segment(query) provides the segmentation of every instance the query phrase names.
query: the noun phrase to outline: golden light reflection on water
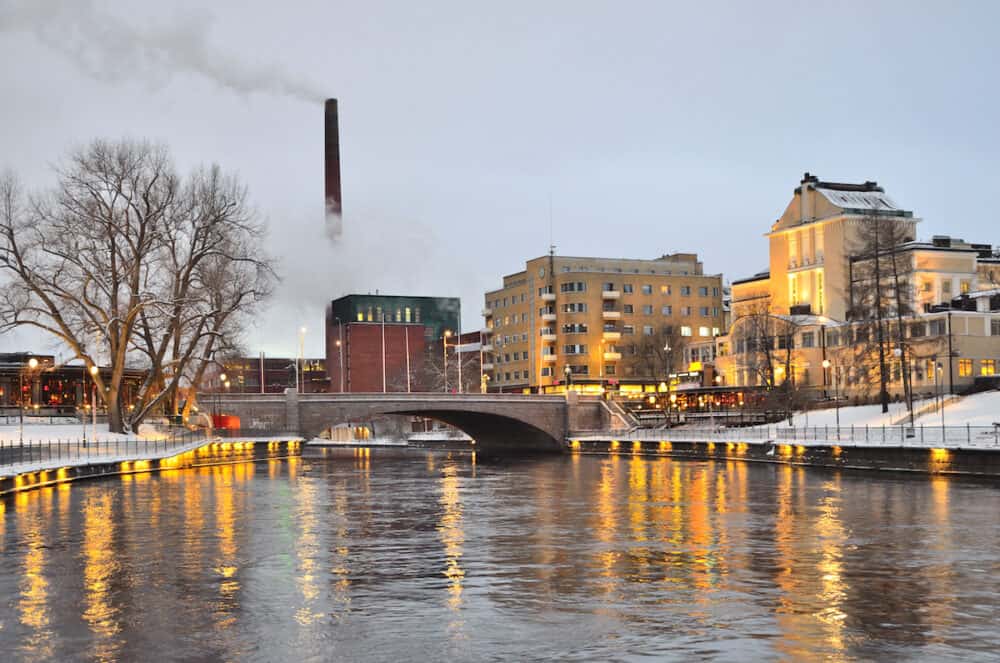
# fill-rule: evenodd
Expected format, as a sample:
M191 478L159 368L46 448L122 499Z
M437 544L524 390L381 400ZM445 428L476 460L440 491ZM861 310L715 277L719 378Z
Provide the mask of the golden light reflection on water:
M122 642L117 636L121 629L119 618L120 607L112 596L112 585L120 570L115 543L116 522L113 516L112 497L109 492L89 498L83 506L84 536L82 553L84 561L83 576L85 608L82 617L89 626L94 638L94 657L98 660L114 660Z
M459 480L456 464L450 463L442 468L442 476L440 480L440 501L443 511L437 528L445 553L445 567L443 574L448 580L448 607L457 611L462 605L462 596L465 573L461 563L465 538L462 507L459 490Z
M317 509L318 490L315 480L304 478L298 482L296 494L298 535L295 546L295 553L297 560L296 584L302 597L302 603L295 613L295 619L301 626L308 626L321 620L324 616L322 611L315 609L320 593L317 576L319 549L318 532L320 525Z
M838 654L842 653L845 645L843 633L846 614L843 608L846 597L846 585L843 578L843 562L844 548L847 538L847 531L843 524L841 514L841 480L839 475L835 475L832 479L824 483L824 495L820 502L819 515L814 526L819 544L819 561L817 569L821 581L817 598L821 607L816 616L822 624L825 637L830 649Z
M351 597L350 565L351 561L350 549L347 544L349 537L348 523L349 519L349 503L346 489L343 484L337 484L334 489L333 508L334 529L335 539L338 543L334 551L331 570L334 576L332 585L333 593L332 599L334 606L333 617L339 621L347 617L350 611Z
M18 529L19 538L25 542L26 548L22 565L22 576L19 584L20 592L17 604L20 623L29 629L28 635L21 643L21 649L31 656L40 659L50 658L52 654L52 639L53 635L50 625L50 611L49 604L50 584L46 576L46 559L47 543L44 538L44 527L48 515L39 503L32 504L31 496L27 493L16 495L15 503L19 512Z

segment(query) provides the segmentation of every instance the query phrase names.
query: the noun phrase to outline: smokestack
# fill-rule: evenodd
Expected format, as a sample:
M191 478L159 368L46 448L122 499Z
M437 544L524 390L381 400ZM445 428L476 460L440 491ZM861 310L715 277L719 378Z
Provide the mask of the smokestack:
M325 101L325 200L327 223L333 226L332 230L339 235L341 222L342 206L339 143L338 100L330 98Z

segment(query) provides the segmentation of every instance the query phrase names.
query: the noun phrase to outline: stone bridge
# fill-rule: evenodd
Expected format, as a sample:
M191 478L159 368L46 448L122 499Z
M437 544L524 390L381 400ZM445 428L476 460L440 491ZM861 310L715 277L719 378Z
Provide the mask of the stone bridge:
M365 422L379 415L421 416L447 423L465 432L476 441L477 447L505 451L561 451L570 429L596 428L601 426L601 403L587 399L583 402L572 393L569 399L563 396L492 394L396 393L346 393L300 394L288 389L284 394L201 394L198 398L204 409L215 408L221 413L239 416L243 433L294 432L310 439L325 429L340 423Z

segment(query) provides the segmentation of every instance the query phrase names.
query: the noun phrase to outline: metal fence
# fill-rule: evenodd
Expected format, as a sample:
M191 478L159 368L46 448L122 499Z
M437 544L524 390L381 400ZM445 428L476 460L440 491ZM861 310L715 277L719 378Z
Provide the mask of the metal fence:
M658 440L675 441L768 441L799 444L873 446L897 446L957 448L983 448L1000 449L1000 425L978 426L885 425L881 426L832 426L790 427L786 426L726 427L721 426L623 430L619 431L573 431L573 438L589 438L654 441Z
M79 464L87 462L113 462L117 459L125 460L160 457L175 449L185 447L197 441L206 439L206 433L201 430L184 430L174 430L160 438L117 437L109 439L85 440L81 438L12 441L6 440L0 441L0 473L6 466L66 464Z

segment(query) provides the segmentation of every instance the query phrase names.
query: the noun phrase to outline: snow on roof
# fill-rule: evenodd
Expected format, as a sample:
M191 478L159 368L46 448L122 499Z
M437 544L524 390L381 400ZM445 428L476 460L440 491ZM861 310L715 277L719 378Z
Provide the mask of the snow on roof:
M886 194L880 191L842 191L817 187L816 190L829 200L833 204L843 208L856 209L864 209L894 211L902 211Z
M981 290L965 293L965 296L969 298L976 298L991 297L995 296L1000 295L1000 288L992 288L994 289Z

